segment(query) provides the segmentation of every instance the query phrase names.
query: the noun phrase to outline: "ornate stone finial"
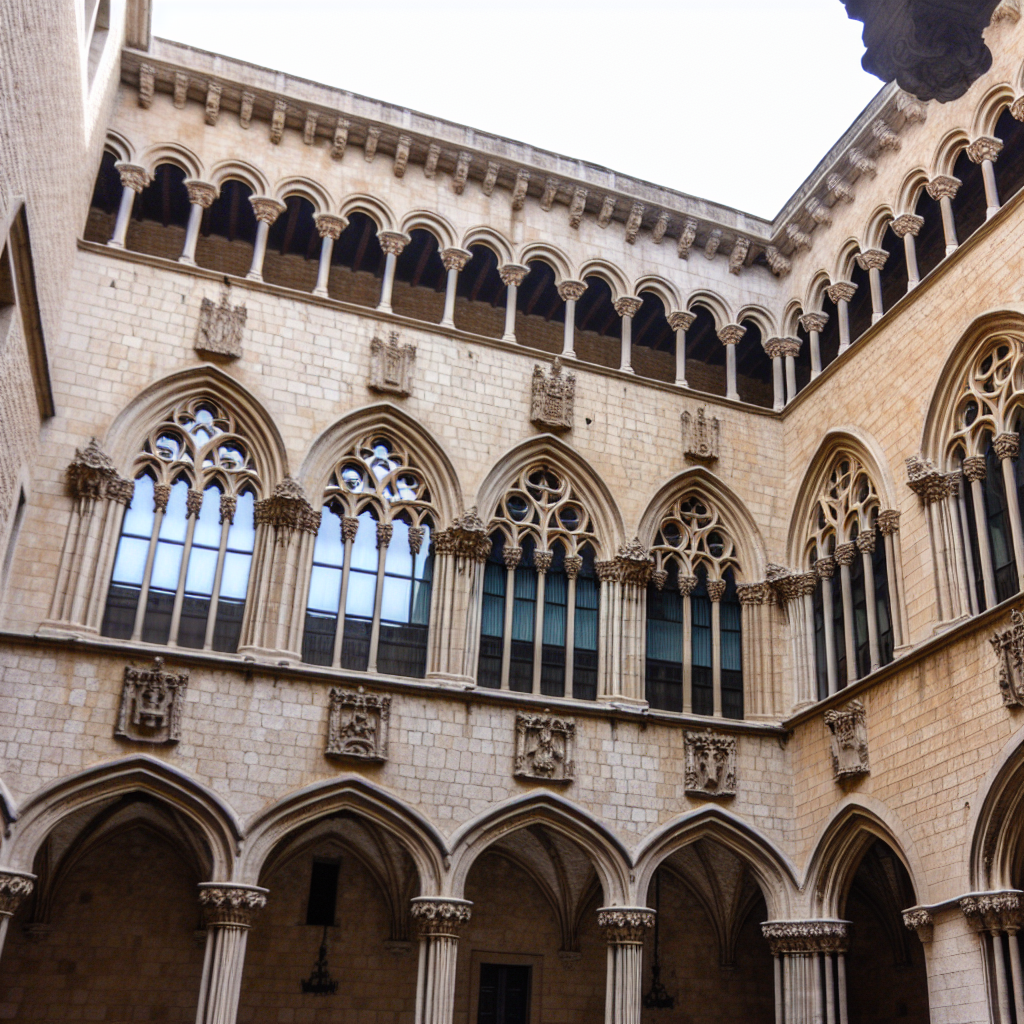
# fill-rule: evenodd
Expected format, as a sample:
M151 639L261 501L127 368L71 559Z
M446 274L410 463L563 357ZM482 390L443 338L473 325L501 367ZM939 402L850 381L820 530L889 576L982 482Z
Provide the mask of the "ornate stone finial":
M905 926L910 930L915 931L922 942L931 942L933 935L933 916L926 908L914 907L903 911L902 915Z
M119 712L113 736L134 741L158 744L176 743L180 740L182 707L189 676L187 669L177 674L164 671L164 658L157 657L150 668L140 669L129 666L125 668Z
M410 154L412 141L410 137L406 135L400 135L396 143L393 165L393 173L395 177L400 179L404 177L407 167Z
M581 223L585 210L586 202L588 195L588 190L578 187L574 191L570 204L569 213L569 224L571 228L578 229Z
M862 270L883 269L889 254L887 251L879 249L867 249L855 255L855 260L857 264Z
M817 225L828 227L832 225L832 219L830 211L828 207L812 196L807 201L805 208Z
M139 194L147 187L151 180L148 171L143 167L118 160L114 165L119 174L121 185Z
M669 312L667 318L670 328L674 331L686 331L692 326L696 319L696 314L688 311L677 310Z
M200 883L199 901L206 927L220 927L251 928L258 914L266 905L268 890L260 887L229 883Z
M833 770L836 780L868 774L870 770L869 766L865 707L859 700L852 700L841 710L827 710L823 718L829 734Z
M842 301L849 302L856 293L857 287L855 283L847 281L839 281L830 285L825 289L830 301L837 305Z
M559 189L559 183L557 179L548 177L545 183L540 202L541 209L548 213L551 210Z
M270 126L270 141L275 145L279 144L282 140L285 127L287 108L287 103L282 100L275 100L273 108Z
M740 236L736 240L730 253L728 267L730 273L738 275L743 267L750 249L750 239Z
M898 136L889 126L886 122L880 119L876 119L872 124L872 133L877 141L878 148L881 152L887 150L898 151L901 149L901 141Z
M878 512L876 523L879 532L884 536L890 536L898 532L901 512L897 509L886 509Z
M793 246L795 251L803 251L811 248L812 244L812 240L810 235L804 232L795 224L789 224L786 228L786 235Z
M556 289L560 297L564 301L579 301L587 289L587 283L582 281L567 280L560 283Z
M547 782L568 783L573 781L575 773L576 724L574 719L553 715L547 708L542 713L518 712L516 718L516 739L514 773L516 777L542 780Z
M388 755L388 733L391 704L391 695L367 694L362 686L355 690L333 686L329 695L328 733L325 754L330 757L345 758L374 762L385 762Z
M265 525L278 530L291 529L316 534L320 526L321 512L312 509L299 484L288 475L275 487L272 497L255 502L254 518L256 526Z
M512 209L516 211L521 210L525 204L530 178L530 172L523 169L517 171L515 182L513 187L511 201Z
M399 256L412 238L408 235L400 232L386 231L382 231L378 233L378 239L382 249L386 255L390 255Z
M139 81L138 104L144 109L148 109L151 107L155 89L156 70L154 66L149 64L144 63L139 66Z
M709 463L717 460L719 456L719 449L721 422L717 417L708 416L704 406L700 406L694 414L687 410L681 414L683 448L684 456L692 460L704 463Z
M610 196L606 196L603 200L601 208L598 217L598 226L602 228L607 228L614 216L616 205L616 201L614 197Z
M35 875L14 871L10 869L0 869L0 918L13 917L20 905L34 891Z
M421 937L458 939L462 929L470 921L472 902L463 900L439 897L418 897L411 900L410 914L419 931Z
M382 131L380 127L368 127L364 144L364 161L371 164L375 157Z
M348 135L350 124L347 119L339 118L336 124L332 142L331 155L332 159L337 160L341 160L344 156L348 142Z
M804 921L769 921L762 924L762 932L773 956L788 954L804 955L822 953L844 953L849 949L850 933L850 922L846 921L817 919Z
M905 460L907 470L909 487L927 504L943 499L950 494L950 485L947 477L937 469L932 461L920 455L914 455Z
M248 91L243 91L240 98L239 119L240 128L247 130L250 128L251 120L253 114L255 99L255 95Z
M226 288L222 293L219 304L215 304L211 299L204 297L201 302L194 348L199 353L230 358L239 358L242 354L242 342L243 332L247 319L247 310L245 304L230 306L228 299L228 292Z
M837 202L853 203L854 198L853 192L848 182L839 173L834 173L827 179L827 187L829 192Z
M1011 459L1017 460L1020 452L1020 438L1018 434L1014 433L1001 433L993 439L993 448L997 456L1000 460Z
M628 244L635 244L641 225L644 212L646 208L644 204L637 202L633 202L630 213L627 219L625 229L625 239Z
M724 326L718 333L719 340L725 345L735 345L743 338L746 333L746 328L739 324L732 323Z
M890 225L893 232L896 236L902 239L908 234L917 237L924 223L924 218L911 213L904 213L895 218Z
M455 270L461 272L472 258L472 254L470 251L452 247L453 248L446 248L440 251L440 257L443 265L446 271Z
M490 197L495 189L501 169L501 165L493 161L489 161L481 184L481 190L485 196Z
M197 205L204 209L209 208L220 193L215 185L195 179L185 179L184 184L187 191L189 203L193 205Z
M964 477L970 482L981 481L985 480L987 473L985 456L976 455L964 458L962 464L962 469Z
M656 244L661 244L667 231L670 221L669 213L661 211L658 216L652 229L652 241Z
M974 164L980 164L985 161L995 162L1003 149L1003 141L994 137L984 136L978 138L965 149L968 157Z
M809 333L820 332L824 330L828 322L829 318L828 314L823 312L809 312L800 317L799 322L802 329Z
M1010 627L995 632L989 639L998 661L998 685L1004 706L1024 706L1024 616L1019 609L1012 609L1010 615Z
M499 275L503 283L507 286L514 285L517 287L521 285L529 273L529 267L523 265L511 264L505 264L499 268Z
M617 314L621 317L634 317L641 307L643 300L635 296L622 296L613 303L614 308Z
M735 796L737 790L736 767L736 738L715 733L710 730L696 731L686 730L685 735L685 791L689 794L707 797Z
M336 241L349 224L348 218L340 215L325 213L321 213L314 216L314 221L319 237L324 238L328 237Z
M697 221L689 217L684 223L677 246L677 254L680 259L688 259L695 239L698 227Z
M532 378L531 393L531 408L530 421L537 426L557 430L571 430L573 425L576 378L571 372L563 374L561 360L557 357L552 363L550 375L546 376L540 365L535 365Z
M654 927L656 912L647 908L607 907L598 909L598 926L609 945L643 945L647 933Z
M704 250L704 257L710 261L714 259L720 246L723 233L721 229L713 228L708 234Z
M925 187L928 194L932 199L937 201L943 198L954 199L962 183L961 179L948 175L940 175L928 182Z
M207 84L207 94L205 104L205 123L211 126L215 126L218 120L222 90L222 86L212 81Z
M174 77L173 94L173 104L176 109L183 109L187 101L187 95L190 82L190 76L185 72L176 72Z
M287 208L285 204L266 196L250 196L249 200L257 220L271 226Z
M308 146L313 145L316 135L318 120L318 113L309 109L306 114L303 130L303 143Z
M791 271L791 261L782 254L777 247L769 245L765 249L765 257L769 267L773 274L778 277L784 277Z

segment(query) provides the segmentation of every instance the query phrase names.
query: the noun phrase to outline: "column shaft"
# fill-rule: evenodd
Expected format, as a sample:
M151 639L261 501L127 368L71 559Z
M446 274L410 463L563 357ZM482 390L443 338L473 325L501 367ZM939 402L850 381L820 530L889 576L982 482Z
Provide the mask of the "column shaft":
M989 219L997 213L1000 207L1000 203L994 169L994 163L986 158L981 164L987 208L986 213L986 219Z
M872 310L871 322L874 323L881 319L884 314L881 281L881 272L879 268L875 267L871 267L868 272Z
M115 248L124 248L128 227L136 193L132 186L124 185L122 189L122 193L115 222L114 230L111 238L107 244Z
M865 588L865 596L869 642L870 670L875 672L880 666L880 655L878 638L877 609L872 558L870 551L862 551L861 555L863 567Z
M677 329L675 333L676 335L676 377L675 382L677 386L688 387L686 376L686 353L685 349L686 341L686 329Z
M515 330L517 299L517 293L518 289L516 283L509 283L507 286L504 330L502 340L508 342L516 342Z
M849 565L844 564L840 566L841 588L843 607L844 635L847 666L847 682L852 683L856 681L857 677L856 654L853 627L853 606L852 585Z
M810 344L811 374L812 379L820 375L822 369L820 351L820 331L809 331Z
M795 366L795 357L791 355L785 355L785 362L786 390L786 403L792 402L795 398L797 394L797 388Z
M907 290L910 291L918 285L920 281L919 267L918 267L915 236L909 231L903 237L908 278Z
M939 199L945 242L945 255L951 255L958 247L958 243L952 201L949 196L943 196Z
M631 336L632 316L627 315L623 315L621 319L621 341L620 370L626 372L633 373L634 371L631 365Z
M387 252L386 256L384 273L382 281L380 302L377 307L378 311L392 312L392 295L397 259L397 254Z
M833 610L834 611L832 587L832 579L825 576L822 580L822 594L824 629L826 652L828 691L830 695L838 691L838 671Z
M837 304L837 314L838 318L840 342L839 347L839 352L842 352L849 348L850 344L849 306L848 301L844 299L840 299Z
M328 288L329 276L334 244L334 238L329 234L323 235L319 260L317 281L312 294L324 297L328 297Z
M191 203L182 254L179 258L179 262L189 265L195 265L195 254L204 208L203 206L197 203Z
M575 358L574 344L576 300L572 298L565 299L563 339L563 346L562 355L568 357ZM623 328L623 337L626 337L626 322L624 319Z
M441 326L454 327L454 311L459 270L455 267L451 267L447 272L444 306L443 314L441 322Z
M1022 526L1014 467L1015 459L1007 457L1000 460L1003 477L1008 516L1010 521L1012 540L1017 570L1019 588L1024 591L1024 530Z
M779 411L785 407L784 377L783 356L777 355L771 358L773 378L773 411Z
M997 602L994 581L994 574L987 523L986 505L984 495L982 479L972 479L971 484L974 513L983 580L986 608L992 608Z
M252 261L250 269L246 276L250 280L263 281L263 268L270 225L266 221L258 220Z
M727 393L726 397L731 400L738 401L739 397L737 387L737 378L735 344L728 344L726 347L726 361Z

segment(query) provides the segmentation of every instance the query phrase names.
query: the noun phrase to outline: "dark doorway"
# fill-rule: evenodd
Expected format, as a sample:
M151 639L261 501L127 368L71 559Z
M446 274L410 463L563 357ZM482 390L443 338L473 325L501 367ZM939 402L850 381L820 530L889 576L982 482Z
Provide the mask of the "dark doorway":
M480 968L480 985L477 1024L529 1024L530 1012L531 966L481 963Z

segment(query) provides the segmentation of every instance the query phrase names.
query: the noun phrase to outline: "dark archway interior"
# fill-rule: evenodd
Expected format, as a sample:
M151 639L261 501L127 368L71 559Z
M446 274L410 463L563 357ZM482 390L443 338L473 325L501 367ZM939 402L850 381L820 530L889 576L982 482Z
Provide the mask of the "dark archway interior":
M881 248L890 253L881 272L883 310L887 311L907 293L908 273L904 240L895 235L890 226L883 236Z
M122 193L122 187L119 174L115 166L117 158L111 151L104 151L95 184L83 237L88 241L104 244L111 238Z
M592 276L585 278L587 289L576 305L576 321L575 348L578 358L583 361L616 368L621 365L621 318L614 308L610 286L601 277Z
M795 337L801 341L800 352L796 359L796 380L798 393L806 387L811 378L811 368L812 370L809 335L797 320L795 333ZM799 315L803 315L801 310Z
M915 206L915 214L923 219L923 224L916 239L916 252L920 278L924 279L945 257L945 244L940 205L938 201L931 199L926 189L922 188Z
M996 124L994 135L1003 142L1003 147L995 164L995 174L1000 203L1004 204L1024 186L1024 124L1016 120L1007 108L1001 114Z
M377 236L378 228L373 219L363 212L353 212L349 217L349 224L334 244L327 292L331 298L376 308L380 300L380 280L383 275L385 257Z
M863 269L854 261L851 268L850 280L856 287L856 291L849 302L850 339L852 344L871 326L872 308L869 272Z
M741 322L747 331L736 347L737 387L741 400L752 404L770 408L774 401L773 369L771 360L764 348L765 339L763 333L755 322L749 319Z
M554 269L543 260L532 260L527 263L529 272L518 290L515 333L518 342L523 345L551 353L559 353L562 349L565 312L565 304L557 291ZM581 359L586 357L577 350Z
M669 382L675 381L675 333L669 325L667 317L668 313L661 298L652 292L641 292L642 306L634 318L632 328L632 366L637 374L644 377Z
M256 217L249 200L253 193L249 186L240 181L232 179L221 184L219 196L203 214L196 252L196 262L200 266L243 277L250 269L257 228Z
M961 180L962 184L952 202L958 242L962 243L985 222L987 205L984 187L983 173L980 165L972 162L964 149L959 155L954 165L953 175Z
M182 253L190 208L187 191L184 185L186 173L178 166L165 163L157 166L151 181L135 199L126 237L126 249L176 260Z
M270 227L263 271L264 280L271 283L308 292L312 291L316 283L321 241L315 225L313 205L307 198L293 195L285 199L286 208Z
M686 376L689 386L696 390L724 396L726 392L725 347L718 337L715 319L705 306L693 305L690 311L696 315L693 323L686 333Z
M428 230L419 228L410 232L410 240L396 260L395 281L392 298L392 307L395 313L425 322L440 323L443 313L447 273L440 255L441 246L437 238Z
M837 304L829 297L827 290L822 291L822 311L829 317L819 337L819 347L822 369L826 367L837 357L840 343L839 321Z
M500 276L498 255L488 246L483 244L475 244L468 247L472 257L459 275L456 292L455 319L456 328L492 338L503 337L507 288Z

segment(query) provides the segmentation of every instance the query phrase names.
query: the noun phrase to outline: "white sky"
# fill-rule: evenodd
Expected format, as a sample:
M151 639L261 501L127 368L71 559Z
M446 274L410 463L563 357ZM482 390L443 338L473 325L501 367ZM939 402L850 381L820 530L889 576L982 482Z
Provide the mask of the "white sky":
M860 69L862 24L850 21L838 0L386 0L153 0L153 34L408 107L585 160L771 218L881 86L881 82Z

